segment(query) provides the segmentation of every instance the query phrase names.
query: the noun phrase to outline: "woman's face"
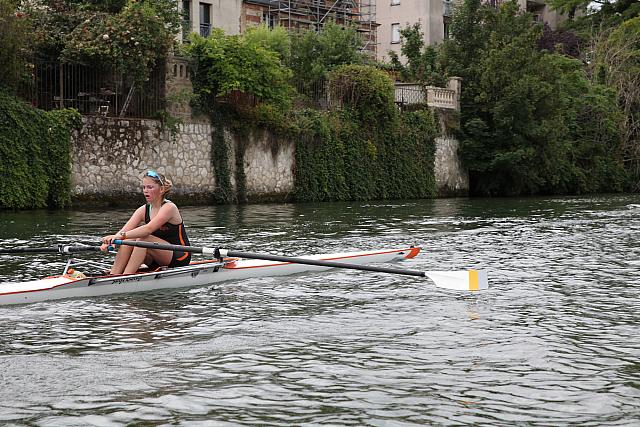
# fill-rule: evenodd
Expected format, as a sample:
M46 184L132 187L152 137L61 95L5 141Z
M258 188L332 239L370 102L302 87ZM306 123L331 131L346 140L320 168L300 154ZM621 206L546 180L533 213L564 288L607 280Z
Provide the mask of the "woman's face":
M163 197L163 192L160 183L156 180L150 177L144 177L142 181L142 188L144 196L147 202L154 202Z

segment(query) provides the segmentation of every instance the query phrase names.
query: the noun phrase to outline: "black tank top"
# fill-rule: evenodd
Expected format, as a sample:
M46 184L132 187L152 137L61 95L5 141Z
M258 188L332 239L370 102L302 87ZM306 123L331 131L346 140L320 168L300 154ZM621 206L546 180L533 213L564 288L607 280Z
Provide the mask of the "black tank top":
M184 220L179 224L172 224L167 222L158 229L152 233L152 235L164 240L170 244L187 246L191 245L184 227ZM145 224L150 222L151 205L147 203L145 211ZM162 204L171 203L169 200L164 200Z

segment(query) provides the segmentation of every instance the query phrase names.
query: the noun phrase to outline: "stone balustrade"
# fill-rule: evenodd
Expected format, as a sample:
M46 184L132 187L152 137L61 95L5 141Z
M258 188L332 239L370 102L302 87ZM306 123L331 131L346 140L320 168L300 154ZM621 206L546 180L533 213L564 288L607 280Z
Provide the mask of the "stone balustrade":
M450 89L430 86L426 86L427 100L427 106L445 109L457 109L457 96L456 92Z
M460 107L460 100L461 78L457 77L450 78L446 88L431 86L425 86L415 83L395 83L395 102L400 106L420 104L425 104L430 107L444 109L456 110L459 111Z

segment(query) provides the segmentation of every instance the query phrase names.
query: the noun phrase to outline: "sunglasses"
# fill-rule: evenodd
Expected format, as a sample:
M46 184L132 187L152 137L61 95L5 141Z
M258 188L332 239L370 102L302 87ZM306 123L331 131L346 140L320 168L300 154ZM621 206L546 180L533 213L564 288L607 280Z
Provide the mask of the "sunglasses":
M164 181L160 175L156 172L152 170L148 170L145 175L145 176L150 177L159 181L162 187L163 185L164 187Z

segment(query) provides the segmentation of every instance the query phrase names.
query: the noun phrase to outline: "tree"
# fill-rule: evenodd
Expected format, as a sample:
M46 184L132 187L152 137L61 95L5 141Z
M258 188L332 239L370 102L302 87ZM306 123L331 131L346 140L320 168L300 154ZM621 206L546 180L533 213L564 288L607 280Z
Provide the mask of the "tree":
M246 30L244 34L244 38L247 43L251 45L258 45L277 53L283 65L290 63L291 53L291 39L288 33L284 27L278 27L271 29L264 25L261 26L251 27Z
M221 29L214 29L209 37L205 38L192 34L187 51L195 61L195 67L192 74L192 81L194 85L194 91L205 108L209 111L216 102L216 98L238 91L247 94L254 95L259 101L276 105L286 109L291 101L290 70L282 66L278 53L258 43L248 40L242 35L225 35Z
M293 72L294 81L301 87L310 87L326 78L328 72L341 65L350 64L361 64L365 63L365 57L361 50L364 44L354 26L343 26L329 21L320 31L308 30L302 33L292 36L292 52L289 65Z
M433 46L425 46L424 41L424 35L421 29L421 23L419 22L400 30L402 42L401 53L407 60L407 66L403 65L395 51L389 51L390 61L393 67L400 72L402 80L413 82L420 82L429 85L435 85L442 86L444 83L444 76L437 62L437 49Z
M175 35L179 29L179 17L174 0L33 0L21 4L21 11L29 17L32 24L33 51L37 58L51 61L78 62L106 68L114 67L124 70L137 81L146 80L152 68L173 47Z
M627 20L614 29L602 31L594 37L589 66L592 79L615 90L619 104L623 114L623 119L620 124L622 152L625 164L633 176L633 187L634 191L640 191L640 17Z
M452 28L453 38L443 45L443 62L449 74L463 77L461 124L462 155L470 172L472 191L477 194L502 195L549 193L573 193L621 189L625 175L618 157L619 150L616 126L610 126L620 118L614 94L602 87L590 83L580 61L538 49L542 27L533 23L529 15L521 12L515 2L506 3L497 10L480 4L480 0L466 0L454 14ZM596 123L604 126L596 132Z
M0 88L10 92L15 92L26 75L28 71L27 69L29 52L28 25L29 27L28 17L16 7L18 6L18 0L7 0L0 2L0 48Z
M538 45L541 49L544 49L550 52L556 52L576 58L580 58L581 54L581 48L582 40L576 35L574 31L562 29L554 30L545 22L542 35L539 40Z

